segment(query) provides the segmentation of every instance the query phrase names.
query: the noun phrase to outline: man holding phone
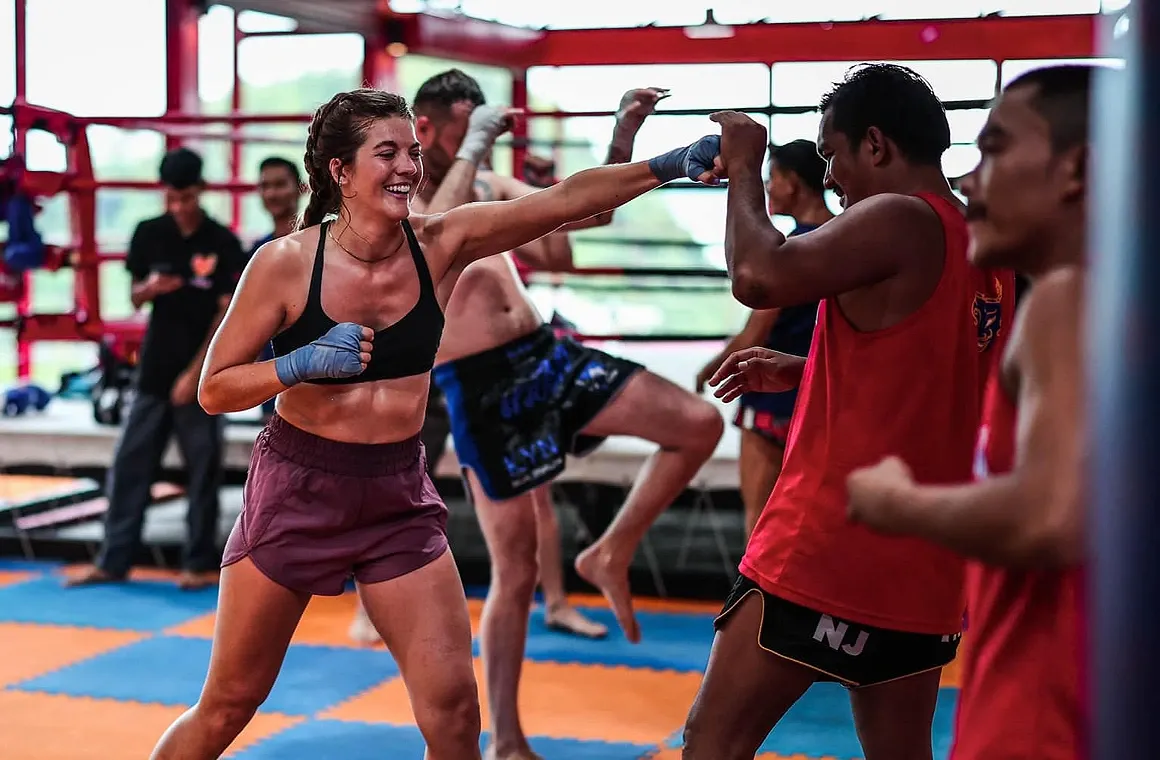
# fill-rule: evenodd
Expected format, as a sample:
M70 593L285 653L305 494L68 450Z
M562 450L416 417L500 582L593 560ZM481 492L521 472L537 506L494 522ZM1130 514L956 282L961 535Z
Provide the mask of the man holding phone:
M221 419L206 414L197 402L197 385L208 344L223 316L245 260L240 241L231 231L207 215L199 203L204 187L201 157L183 147L167 153L159 166L165 196L166 214L139 224L132 237L126 263L132 278L131 300L136 309L151 303L150 320L138 362L134 400L109 469L105 492L110 504L105 519L105 538L95 566L70 581L70 585L120 581L126 579L138 548L150 492L171 434L175 432L189 476L187 533L180 584L185 589L212 584L220 559L216 541L223 448Z

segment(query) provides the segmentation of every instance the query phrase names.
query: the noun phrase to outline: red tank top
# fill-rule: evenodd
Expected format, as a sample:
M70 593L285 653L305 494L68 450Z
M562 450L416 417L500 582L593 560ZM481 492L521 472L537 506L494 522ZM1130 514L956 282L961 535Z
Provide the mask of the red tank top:
M901 456L921 483L954 483L969 479L986 378L996 357L1000 356L1013 311L1014 282L1012 273L978 270L967 262L968 231L961 212L944 198L920 195L940 217L945 233L944 269L935 291L917 311L887 329L860 333L844 318L836 299L823 299L789 431L782 472L749 542L739 569L767 592L812 609L866 625L918 633L949 634L960 632L964 607L963 582L964 562L958 555L919 539L882 536L848 521L845 479L852 470L875 463L887 455Z
M1031 571L994 567L972 560L967 566L967 585L969 629L964 642L960 692L952 760L1075 760L1083 756L1078 660L1082 655L1081 617L1078 597L1083 581L1082 570ZM998 370L990 381L978 443L975 468L977 478L1006 473L1013 467L1017 409L1001 385Z

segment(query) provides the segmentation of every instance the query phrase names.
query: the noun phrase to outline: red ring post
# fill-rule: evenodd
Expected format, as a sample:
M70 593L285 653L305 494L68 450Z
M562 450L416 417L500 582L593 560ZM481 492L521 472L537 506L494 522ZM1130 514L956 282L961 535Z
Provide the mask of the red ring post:
M532 31L461 17L392 13L384 2L379 4L380 22L364 36L366 51L363 72L367 84L396 90L394 57L384 46L388 31L397 51L505 67L512 71L512 106L528 108L527 70L534 66L610 64L719 63L833 60L835 50L845 59L876 60L988 59L1089 57L1096 53L1094 16L1033 17L810 24L748 24L735 26L733 39L689 42L682 28L656 28ZM18 373L26 379L31 371L31 341L95 339L125 326L101 323L98 280L100 263L118 258L118 254L100 255L96 239L96 192L101 189L155 189L156 182L100 182L94 178L83 127L101 123L128 129L156 129L166 134L169 149L192 137L230 141L230 180L209 187L232 193L233 227L240 229L242 204L238 194L254 190L253 184L241 182L241 143L248 139L241 129L245 124L308 123L310 115L242 114L243 99L236 71L238 38L245 36L235 27L235 84L230 115L201 115L197 85L199 1L166 0L167 108L163 118L110 117L69 120L79 135L69 148L69 173L62 177L40 177L72 195L72 263L77 272L75 311L72 315L31 315L31 275L25 274L17 311L26 327L18 336ZM16 111L26 103L26 0L15 0ZM513 174L521 176L528 143L526 120L521 120L513 131ZM605 115L609 112L571 113L544 111L529 118L558 118ZM18 156L24 152L27 124L14 126L14 146ZM228 133L197 133L192 127L214 124L228 127ZM347 31L315 23L297 33ZM585 273L634 273L617 267Z

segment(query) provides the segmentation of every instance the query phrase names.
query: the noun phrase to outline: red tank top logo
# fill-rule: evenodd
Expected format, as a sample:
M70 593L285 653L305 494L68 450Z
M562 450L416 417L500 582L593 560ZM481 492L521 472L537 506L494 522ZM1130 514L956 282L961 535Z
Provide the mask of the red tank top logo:
M995 292L992 296L977 291L973 302L972 313L977 332L978 348L980 353L987 351L1001 331L1002 325L1002 299L1003 291L1001 281L997 276L993 280Z

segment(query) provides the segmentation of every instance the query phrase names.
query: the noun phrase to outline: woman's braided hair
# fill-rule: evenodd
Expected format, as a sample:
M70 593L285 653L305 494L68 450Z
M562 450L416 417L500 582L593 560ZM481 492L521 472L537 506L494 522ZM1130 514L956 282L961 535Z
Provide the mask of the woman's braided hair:
M304 163L309 183L310 197L299 221L298 229L320 224L326 216L341 211L342 194L330 168L331 161L336 158L345 165L353 162L357 151L364 141L370 124L377 119L396 117L414 120L414 115L405 98L396 94L369 88L339 93L316 110L309 129L305 150Z

